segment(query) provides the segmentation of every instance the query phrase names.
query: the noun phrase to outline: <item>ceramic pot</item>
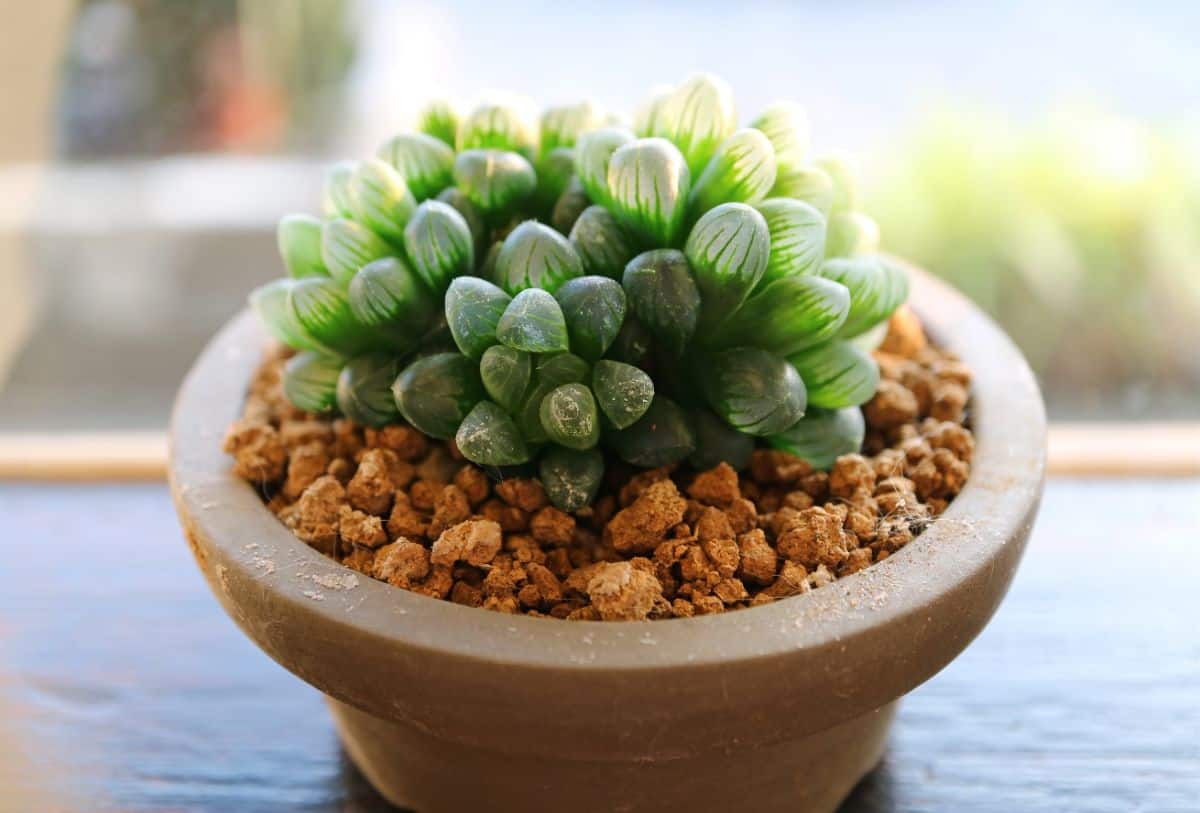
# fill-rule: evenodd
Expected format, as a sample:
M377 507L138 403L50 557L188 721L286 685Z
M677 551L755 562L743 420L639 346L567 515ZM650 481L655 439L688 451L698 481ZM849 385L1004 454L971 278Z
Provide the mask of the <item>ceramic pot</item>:
M1014 345L992 322L951 288L914 269L912 304L932 336L962 357L975 373L970 410L977 443L970 480L945 513L914 541L881 563L812 592L756 608L705 617L643 622L572 622L498 614L424 597L357 574L300 543L263 505L251 487L231 474L231 459L221 452L222 434L240 410L247 381L260 359L265 337L250 314L242 313L220 332L195 364L178 396L171 432L170 482L186 536L204 576L231 617L270 657L326 695L347 753L375 787L392 803L424 813L472 810L507 811L832 811L881 757L898 699L942 669L978 634L1001 602L1021 557L1043 489L1046 419L1036 381Z

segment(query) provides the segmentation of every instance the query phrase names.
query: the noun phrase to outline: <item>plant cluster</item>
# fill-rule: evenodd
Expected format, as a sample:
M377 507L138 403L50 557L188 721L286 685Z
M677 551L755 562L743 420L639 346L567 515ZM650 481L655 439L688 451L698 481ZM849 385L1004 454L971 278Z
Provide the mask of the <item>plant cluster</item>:
M880 373L869 352L884 322L908 295L904 270L875 253L879 230L856 207L854 178L844 160L810 161L805 116L794 104L776 104L739 130L730 89L721 80L702 74L652 97L628 128L588 103L546 110L536 130L514 107L487 103L461 118L448 104L434 104L422 114L417 132L394 136L366 161L337 165L327 178L323 218L295 214L282 219L277 237L288 275L254 291L250 301L272 334L298 351L286 367L285 392L295 406L314 412L336 410L373 427L403 418L426 435L454 440L467 459L486 467L535 465L553 502L567 511L591 501L604 475L604 449L632 465L650 467L686 460L703 469L723 460L743 467L758 440L791 451L822 467L860 445L864 429L859 406L875 393Z

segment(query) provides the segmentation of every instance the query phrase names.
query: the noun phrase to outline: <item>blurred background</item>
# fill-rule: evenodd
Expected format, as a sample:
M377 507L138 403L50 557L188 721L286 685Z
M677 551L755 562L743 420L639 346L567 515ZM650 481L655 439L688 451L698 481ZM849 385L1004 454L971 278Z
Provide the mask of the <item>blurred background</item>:
M781 96L807 105L817 150L848 148L859 156L871 214L882 224L884 248L911 258L963 289L1008 328L1041 377L1052 417L1061 420L1175 420L1200 418L1200 6L1186 2L1014 2L987 7L952 2L742 3L731 28L727 2L570 4L357 0L60 0L6 8L11 39L0 84L9 120L0 132L0 433L162 429L179 379L204 342L242 303L251 286L279 275L272 228L282 212L315 210L324 162L368 153L435 95L470 103L489 90L516 89L543 106L590 95L605 106L629 112L650 86L702 68L723 75L734 87L744 119Z

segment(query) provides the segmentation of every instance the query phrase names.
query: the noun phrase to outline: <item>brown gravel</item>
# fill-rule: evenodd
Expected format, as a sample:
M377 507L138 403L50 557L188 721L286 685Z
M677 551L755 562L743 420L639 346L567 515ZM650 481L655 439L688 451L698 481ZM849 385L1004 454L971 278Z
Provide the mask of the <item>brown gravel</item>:
M398 425L376 430L297 411L283 399L280 382L283 354L273 353L255 375L242 418L231 427L224 443L237 475L257 485L270 509L303 541L360 573L422 594L488 610L570 619L625 620L690 617L763 604L816 589L886 558L918 535L962 489L969 474L974 442L965 421L971 372L956 358L928 344L915 319L906 310L893 319L891 332L877 353L882 379L878 394L863 408L869 429L861 453L841 456L827 473L785 453L762 448L741 475L725 464L700 473L676 466L636 473L614 467L608 486L592 506L569 516L550 505L539 481L517 477L495 482L446 444L429 440L410 427Z

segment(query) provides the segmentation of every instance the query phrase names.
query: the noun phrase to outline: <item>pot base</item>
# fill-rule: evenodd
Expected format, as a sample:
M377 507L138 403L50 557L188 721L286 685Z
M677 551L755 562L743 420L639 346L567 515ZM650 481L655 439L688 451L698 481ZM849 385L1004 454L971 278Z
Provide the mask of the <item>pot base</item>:
M390 803L417 813L448 813L473 809L494 811L565 810L602 813L674 810L707 811L753 810L762 812L815 813L833 812L857 784L881 759L898 701L814 735L768 746L715 748L692 757L654 761L579 761L520 754L516 735L513 750L500 752L447 741L414 726L384 720L326 696L346 752L370 782ZM532 720L525 736L535 735L536 721Z

